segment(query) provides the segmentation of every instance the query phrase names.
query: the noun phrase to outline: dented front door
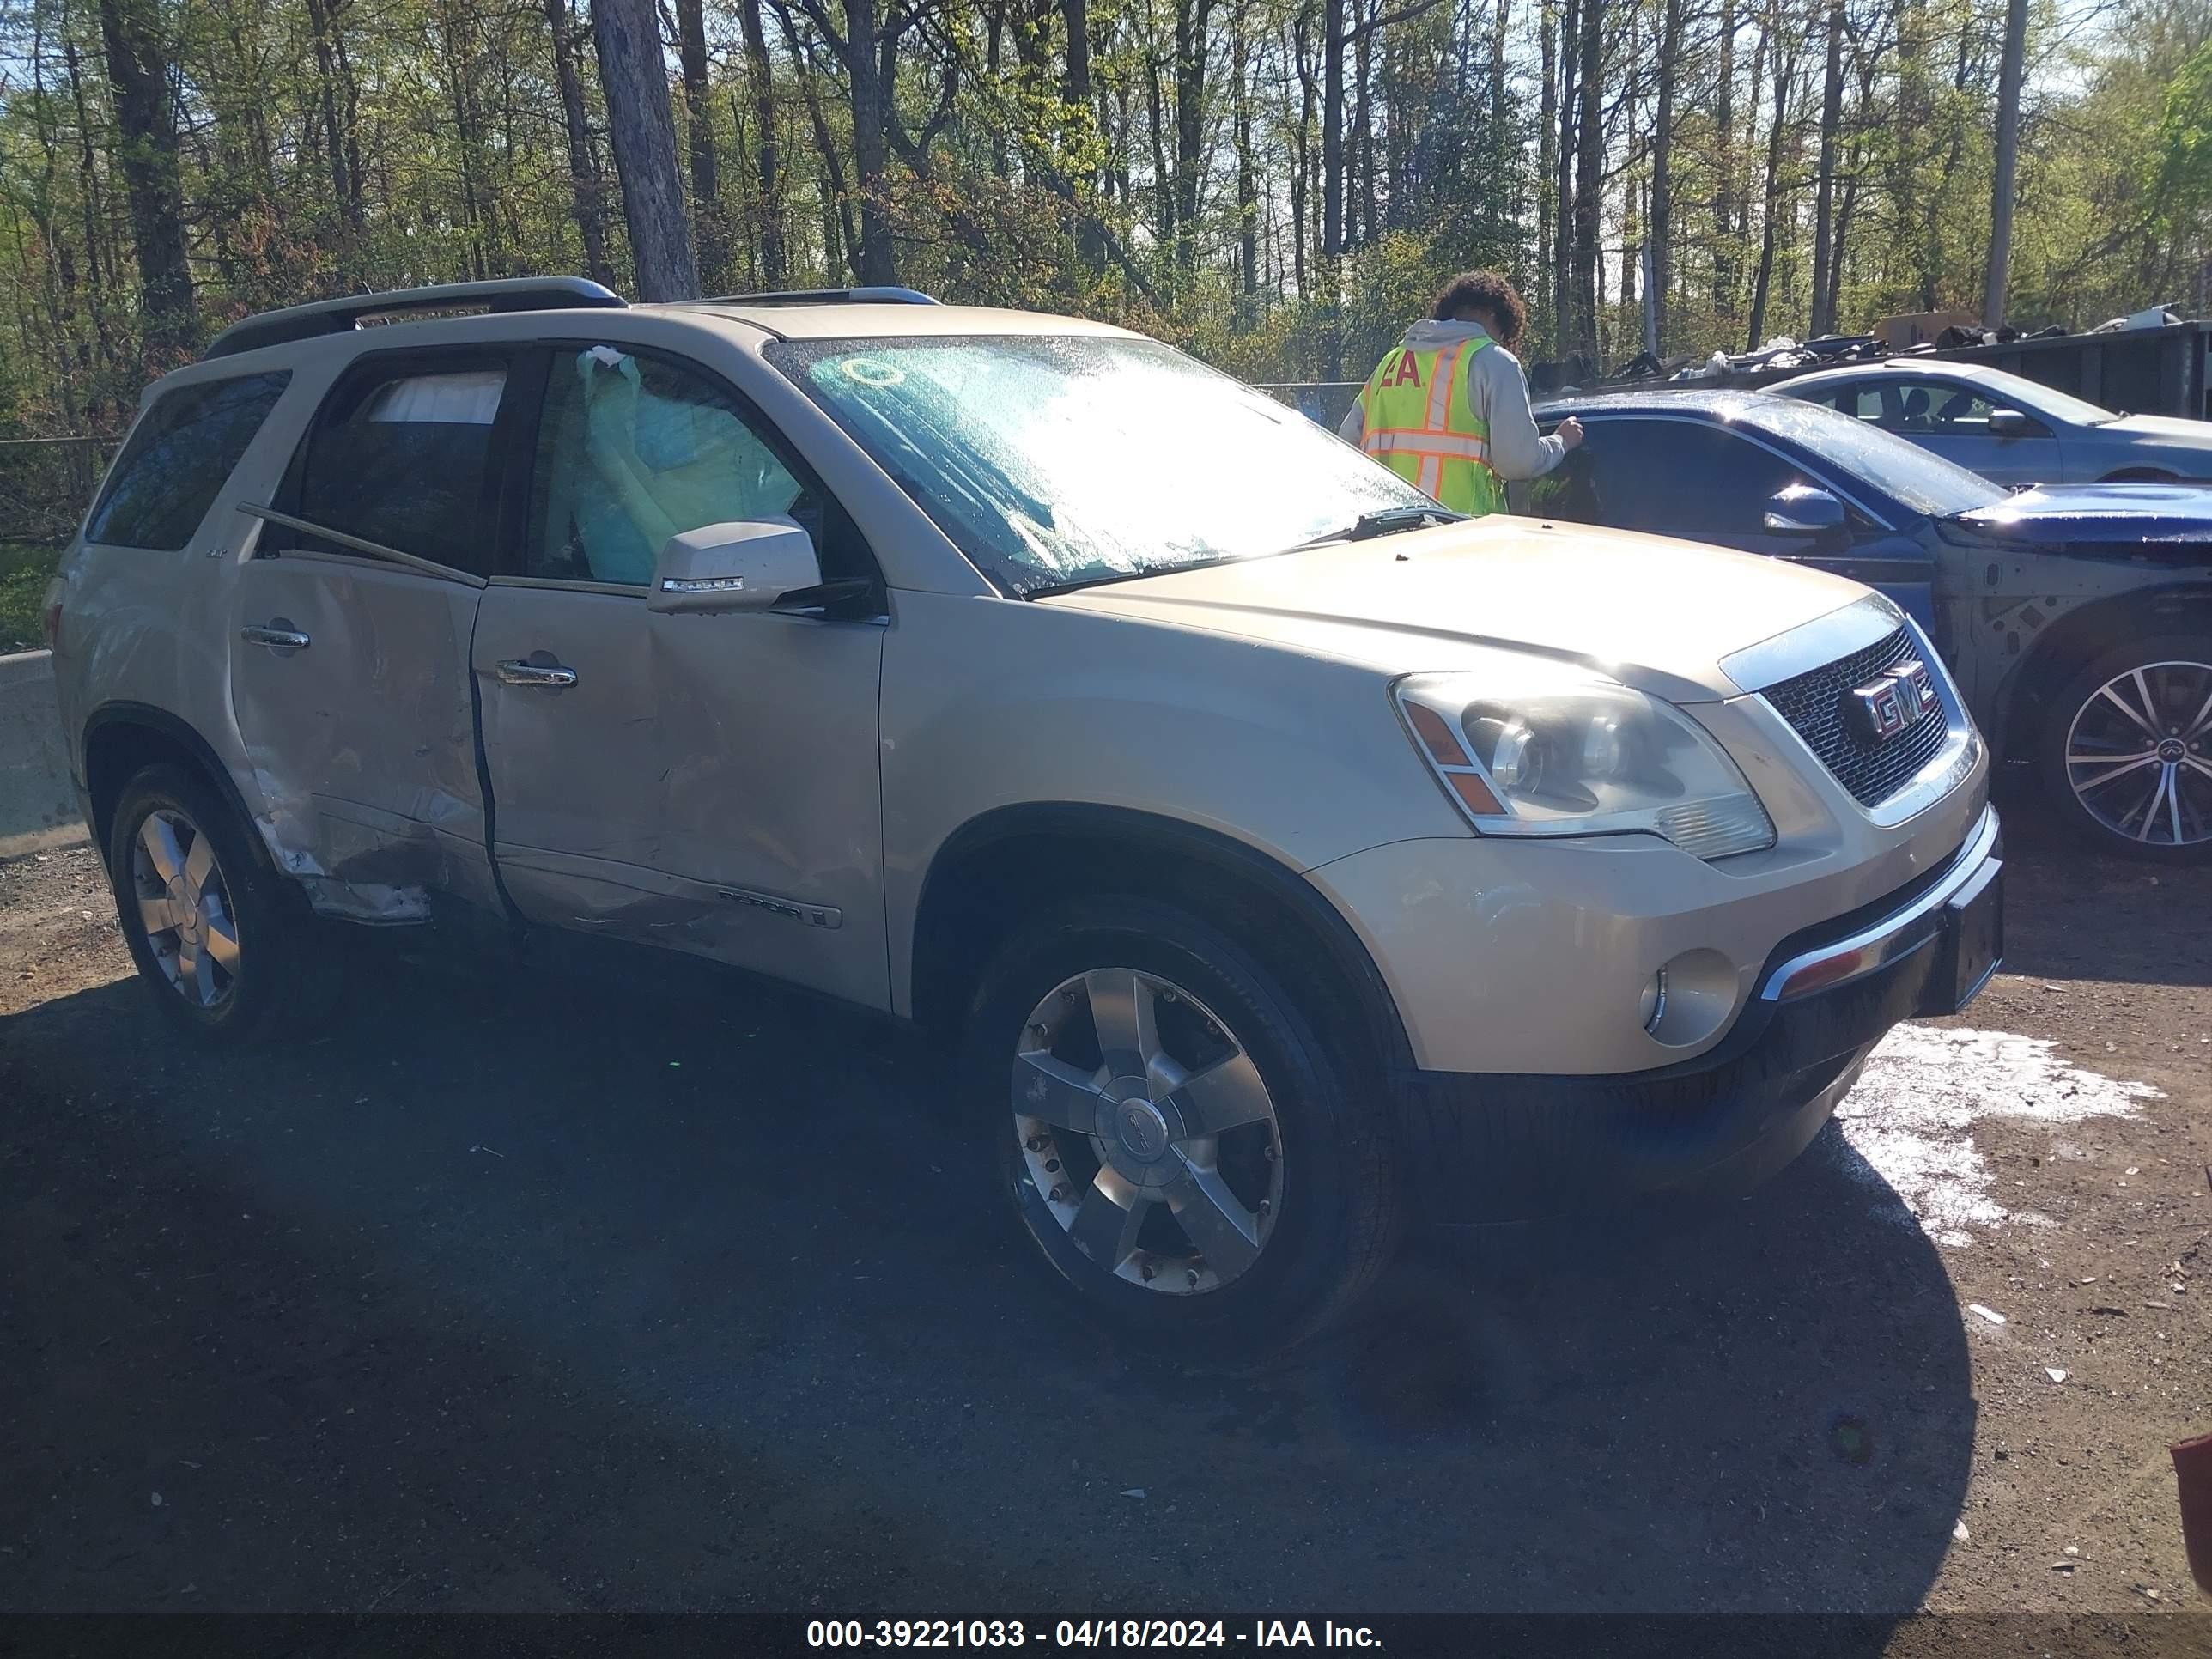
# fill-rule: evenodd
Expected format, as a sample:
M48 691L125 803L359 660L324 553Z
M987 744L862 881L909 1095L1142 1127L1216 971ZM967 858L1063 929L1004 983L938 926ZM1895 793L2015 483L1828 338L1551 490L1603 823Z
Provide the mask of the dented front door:
M876 1006L887 1002L876 726L883 629L777 615L668 616L648 612L641 593L495 584L486 592L475 660L483 696L484 746L496 804L494 845L512 899L532 920L705 955Z
M809 527L828 576L866 575L872 562L842 512L749 403L696 364L626 343L597 340L551 345L519 573L495 577L484 596L473 649L499 870L511 899L532 921L706 955L871 1006L888 1006L877 743L883 623L775 613L670 615L648 611L645 597L654 556L668 535L709 523L789 515Z

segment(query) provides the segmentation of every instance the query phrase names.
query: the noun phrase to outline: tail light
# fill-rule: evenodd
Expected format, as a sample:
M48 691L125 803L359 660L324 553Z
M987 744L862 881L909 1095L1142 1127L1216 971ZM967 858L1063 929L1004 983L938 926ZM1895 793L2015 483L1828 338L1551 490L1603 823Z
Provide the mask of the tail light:
M59 651L64 586L58 578L48 585L43 612L43 635L46 646L51 651Z

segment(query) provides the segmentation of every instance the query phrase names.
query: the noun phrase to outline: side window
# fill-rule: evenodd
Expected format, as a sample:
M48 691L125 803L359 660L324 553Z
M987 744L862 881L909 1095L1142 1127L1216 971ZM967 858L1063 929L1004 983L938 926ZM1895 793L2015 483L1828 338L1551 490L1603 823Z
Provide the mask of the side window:
M1990 404L1971 390L1938 381L1905 381L1890 387L1892 400L1883 423L1888 430L1919 436L1947 432L1954 435L1985 435Z
M341 380L318 415L298 470L294 513L314 524L458 569L489 575L496 532L494 430L507 380L504 366L480 361L374 370Z
M1793 483L1814 481L1774 452L1716 426L1670 419L1607 420L1589 422L1583 447L1592 453L1596 495L1595 522L1674 537L1738 542L1763 536L1765 507L1770 496Z
M1836 387L1820 400L1845 415L1870 424L1881 424L1884 416L1883 395L1880 386L1859 383Z
M659 356L604 344L554 347L538 432L524 568L532 576L634 585L648 583L659 550L671 536L711 524L782 516L794 518L813 535L826 578L865 574L871 565L840 508L794 470L769 438L757 416L696 368Z
M279 371L184 386L162 394L138 422L112 471L86 527L86 538L93 543L172 552L185 547L291 377Z

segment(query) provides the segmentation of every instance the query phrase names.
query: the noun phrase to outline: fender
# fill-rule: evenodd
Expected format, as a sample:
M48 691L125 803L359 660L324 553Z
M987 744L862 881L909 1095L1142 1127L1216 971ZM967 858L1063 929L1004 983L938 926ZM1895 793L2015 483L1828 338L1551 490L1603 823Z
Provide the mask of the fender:
M1241 886L1269 900L1300 923L1352 995L1379 1054L1394 1071L1413 1066L1411 1046L1393 998L1365 945L1332 902L1297 870L1217 830L1133 809L1082 802L1036 802L997 807L969 819L945 838L931 858L916 905L916 925L906 947L913 956L914 983L919 987L925 967L921 957L947 923L935 911L947 902L942 874L1018 841L1090 842L1127 853L1145 865L1207 872L1221 878L1221 891Z

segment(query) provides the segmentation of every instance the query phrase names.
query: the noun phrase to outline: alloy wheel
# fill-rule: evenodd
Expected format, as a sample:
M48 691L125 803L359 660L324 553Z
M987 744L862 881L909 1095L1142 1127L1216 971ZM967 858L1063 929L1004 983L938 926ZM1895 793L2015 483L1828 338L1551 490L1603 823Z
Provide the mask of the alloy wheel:
M131 874L132 895L151 954L167 981L188 1004L204 1009L215 1009L234 994L240 961L240 942L229 892L210 840L187 816L172 808L159 808L147 815L131 844Z
M1040 1001L1025 1019L1012 1064L1012 1117L1020 1157L1052 1219L1100 1270L1155 1292L1188 1296L1218 1291L1255 1267L1280 1218L1284 1152L1270 1092L1243 1044L1224 1020L1188 991L1160 975L1119 967L1095 969L1067 979Z
M2188 848L2212 839L2212 664L2171 659L2142 665L2114 678L2094 692L2071 719L2064 754L2067 779L2077 801L2094 820L2113 834L2149 847Z

